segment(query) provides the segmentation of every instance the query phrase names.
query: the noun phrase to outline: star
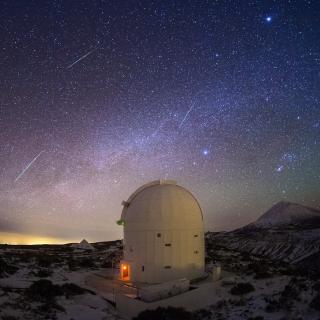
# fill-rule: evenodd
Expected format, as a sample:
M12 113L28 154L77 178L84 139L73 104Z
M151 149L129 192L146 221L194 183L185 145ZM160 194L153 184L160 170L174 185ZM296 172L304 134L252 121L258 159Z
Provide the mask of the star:
M209 150L207 149L205 149L202 151L203 155L207 156L209 154Z
M272 17L271 16L267 16L265 19L266 21L270 23L272 21Z
M282 172L284 170L284 166L283 165L279 165L276 169L276 172Z

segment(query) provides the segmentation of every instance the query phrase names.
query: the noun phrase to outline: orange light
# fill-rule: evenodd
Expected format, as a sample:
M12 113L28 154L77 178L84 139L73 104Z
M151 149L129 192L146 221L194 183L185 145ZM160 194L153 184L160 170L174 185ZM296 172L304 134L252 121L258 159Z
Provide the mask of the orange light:
M125 264L123 267L123 270L126 270L127 268L127 266Z

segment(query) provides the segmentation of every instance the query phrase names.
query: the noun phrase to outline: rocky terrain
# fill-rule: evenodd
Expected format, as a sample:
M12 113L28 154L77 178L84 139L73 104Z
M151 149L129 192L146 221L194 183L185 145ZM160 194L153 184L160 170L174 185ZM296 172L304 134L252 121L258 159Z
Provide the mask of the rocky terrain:
M256 221L242 228L229 232L212 234L208 235L208 239L212 242L217 242L229 249L261 257L267 258L275 262L282 262L289 263L293 268L302 270L300 272L316 277L320 275L320 211L297 204L286 202L280 202L274 206L264 214Z
M206 233L206 268L208 273L218 266L223 268L222 278L216 282L216 290L212 294L212 304L206 308L190 314L182 310L160 310L145 313L138 319L190 319L194 320L253 319L257 320L266 319L305 319L316 320L320 319L320 305L319 248L320 244L319 211L295 204L281 202L270 209L256 221L242 228L230 232ZM93 274L98 274L117 267L122 254L122 241L104 242L90 244L83 240L80 244L30 246L18 246L0 245L0 320L32 319L83 320L97 320L120 319L112 302L107 296L89 286L86 279Z
M87 288L85 280L88 274L94 273L101 269L110 268L119 262L122 251L122 241L102 242L88 245L84 240L80 244L19 246L0 245L0 319L7 320L28 319L32 320L43 319L75 320L96 319L119 319L113 307L106 299Z

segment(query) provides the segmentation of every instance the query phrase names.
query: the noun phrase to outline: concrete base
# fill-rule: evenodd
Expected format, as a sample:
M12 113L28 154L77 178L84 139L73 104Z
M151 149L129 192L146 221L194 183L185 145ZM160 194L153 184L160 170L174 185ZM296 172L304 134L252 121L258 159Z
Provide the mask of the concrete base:
M192 287L193 289L178 295L168 298L157 301L151 302L145 302L137 298L137 296L133 294L123 294L119 293L115 295L116 308L120 316L126 319L131 319L139 314L140 312L148 309L151 310L155 309L159 307L166 307L170 306L175 307L182 307L189 311L194 311L205 307L214 303L215 290L216 288L215 282L206 282Z
M182 307L187 310L194 311L216 303L223 298L221 295L221 287L225 278L235 277L234 275L222 270L218 278L223 280L213 281L217 279L215 271L212 276L210 276L205 279L200 280L191 284L193 289L172 297L152 302L144 302L137 298L139 289L143 288L148 285L141 283L134 283L119 281L118 276L112 269L100 269L102 270L92 272L86 277L85 282L86 287L94 291L112 303L112 305L116 305L117 312L125 319L131 319L146 309L155 309L158 307L166 307L170 306L177 307Z

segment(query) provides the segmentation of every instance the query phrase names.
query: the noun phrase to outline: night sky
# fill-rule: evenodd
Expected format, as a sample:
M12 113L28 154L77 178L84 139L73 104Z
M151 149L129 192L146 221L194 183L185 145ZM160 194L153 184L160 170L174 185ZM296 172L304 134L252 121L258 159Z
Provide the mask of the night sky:
M17 234L59 239L63 241L87 239L91 241L116 239L122 237L122 229L115 224L121 213L121 203L139 186L151 180L173 179L194 193L203 207L206 230L231 230L254 220L277 201L288 200L320 209L320 1L90 1L5 1L1 2L0 19L0 237L9 243Z

